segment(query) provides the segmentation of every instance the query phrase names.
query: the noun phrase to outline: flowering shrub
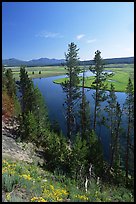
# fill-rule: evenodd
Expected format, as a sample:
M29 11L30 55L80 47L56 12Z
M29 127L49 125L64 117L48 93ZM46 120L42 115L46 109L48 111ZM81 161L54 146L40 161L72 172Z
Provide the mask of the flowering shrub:
M9 202L21 202L25 202L24 197L26 197L29 202L64 202L70 199L70 201L85 202L101 202L124 201L133 202L133 197L132 193L128 190L122 187L123 188L108 186L103 185L103 190L101 190L99 186L98 187L95 181L91 181L87 194L84 189L78 189L75 181L69 180L65 176L61 181L61 176L53 175L49 172L38 167L32 164L27 164L23 162L14 162L4 159L2 162L2 185L3 189L6 193L6 200ZM12 191L16 192L17 186L19 191L23 190L23 197L20 197L14 193L12 196ZM57 177L58 181L55 180Z

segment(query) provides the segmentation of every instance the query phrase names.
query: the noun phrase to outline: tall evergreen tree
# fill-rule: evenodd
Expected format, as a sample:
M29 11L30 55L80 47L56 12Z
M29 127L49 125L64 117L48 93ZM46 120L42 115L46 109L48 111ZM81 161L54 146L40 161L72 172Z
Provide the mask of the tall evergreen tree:
M20 85L19 83L20 87L21 97L22 113L29 113L27 112L32 111L33 107L33 105L31 104L33 104L35 99L34 96L34 87L31 79L29 79L27 72L25 69L25 67L21 67L20 70Z
M130 153L130 149L133 143L134 129L134 94L133 85L131 79L129 78L128 84L126 89L126 93L127 95L125 103L125 107L127 118L127 123L126 140L126 148L125 161L126 177L126 185L128 185L128 179L129 167Z
M93 83L93 86L95 90L95 92L93 96L95 102L94 111L94 116L93 129L96 130L97 117L99 113L100 109L100 102L104 101L106 99L105 96L105 92L106 86L104 82L106 81L107 75L106 73L103 73L104 69L104 63L101 57L101 53L98 49L95 53L94 62L95 62L95 66L93 68L91 65L90 70L91 71L95 73L95 79Z
M120 137L119 139L120 134L120 130L121 120L122 112L119 103L117 102L117 98L115 92L115 88L113 84L111 84L111 87L109 93L107 103L109 104L105 107L105 111L108 113L107 122L107 127L109 128L110 132L110 137L111 141L110 146L110 162L109 169L107 170L111 170L112 166L114 169L118 169L120 164L120 158L119 143Z
M27 132L28 133L27 136L29 139L35 138L35 142L37 138L37 144L38 144L43 141L43 139L42 134L45 128L49 128L49 122L47 114L47 111L44 99L43 99L42 95L37 87L35 88L33 83L31 79L29 79L28 75L25 69L25 67L21 67L20 72L20 88L21 96L22 112L22 116L20 119L20 131L22 135L22 138L24 138L24 134ZM35 131L32 130L34 130L34 123L35 125ZM36 135L34 136L34 131L35 133Z
M66 68L65 68L67 72L66 73L68 77L68 80L63 83L62 84L63 91L66 93L66 99L64 105L66 112L67 130L67 136L69 140L70 140L76 129L76 124L75 109L77 102L78 97L79 99L80 94L79 87L77 87L78 83L79 83L79 79L78 75L80 71L79 66L78 67L79 63L78 53L79 49L77 49L77 47L73 42L68 45L68 52L69 53L65 54L66 60Z
M83 139L88 140L87 136L89 135L90 127L90 112L89 103L86 99L85 90L85 66L83 69L82 85L81 99L80 108L80 112L79 110L81 119L80 124L80 130L82 138Z
M12 98L14 98L16 95L16 88L15 79L13 77L12 70L11 69L7 69L5 73L6 80L5 78L6 81L5 85L6 83L7 94Z

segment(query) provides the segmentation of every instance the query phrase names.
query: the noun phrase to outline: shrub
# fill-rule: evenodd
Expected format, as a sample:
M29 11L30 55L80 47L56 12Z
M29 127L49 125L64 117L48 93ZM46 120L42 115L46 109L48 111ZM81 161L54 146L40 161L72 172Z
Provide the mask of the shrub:
M3 92L2 95L2 106L3 114L4 114L6 118L10 118L13 114L14 110L14 103L12 98L8 96L9 95L5 92Z
M20 179L18 175L11 175L7 173L4 173L2 177L2 183L3 189L7 192L11 192L13 189L15 184L18 184Z

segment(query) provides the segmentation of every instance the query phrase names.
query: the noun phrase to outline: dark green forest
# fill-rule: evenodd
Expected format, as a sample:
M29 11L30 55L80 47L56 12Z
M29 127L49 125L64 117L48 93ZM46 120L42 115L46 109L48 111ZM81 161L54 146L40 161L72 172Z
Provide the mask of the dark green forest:
M94 87L95 91L92 102L94 105L93 120L91 125L90 114L90 105L86 98L84 88L84 73L82 79L78 75L81 71L85 73L85 68L81 69L79 58L77 45L72 42L68 46L68 50L65 56L66 63L65 68L69 80L66 81L61 84L62 88L66 95L65 103L63 105L66 120L67 134L66 136L63 135L57 124L51 124L49 120L47 107L43 97L38 88L39 87L34 87L33 81L29 78L24 66L20 67L20 80L17 86L15 82L11 69L6 69L2 66L2 114L6 116L7 118L16 117L19 125L18 131L16 132L17 140L28 142L32 142L35 146L44 150L46 164L42 167L52 172L55 171L69 179L74 179L77 183L79 189L88 188L87 181L95 180L96 182L101 181L101 186L108 185L119 187L129 190L133 195L134 187L134 90L132 82L129 77L126 89L126 100L122 108L118 102L116 97L114 85L111 83L110 91L107 94L105 82L108 76L103 72L104 68L104 61L101 57L101 53L98 49L95 53L93 61L95 65L88 68L95 73ZM103 154L103 148L100 139L96 133L96 127L99 123L103 124L109 129L111 141L110 148L110 161L105 161ZM101 112L101 102L108 101L104 109L108 116L106 119ZM121 126L122 117L125 112L127 120L125 130ZM120 142L120 141L123 136L124 142L123 147ZM79 88L78 84L82 82L82 89ZM17 88L20 93L20 97L17 97Z

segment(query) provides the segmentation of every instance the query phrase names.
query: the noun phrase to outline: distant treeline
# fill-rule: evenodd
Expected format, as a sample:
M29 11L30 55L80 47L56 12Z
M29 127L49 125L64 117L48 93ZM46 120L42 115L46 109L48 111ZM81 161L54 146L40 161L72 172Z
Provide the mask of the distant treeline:
M134 63L134 57L128 57L124 58L114 58L104 59L104 63L107 64L130 64ZM94 60L88 60L86 61L80 61L80 65L94 65L94 63L95 65Z
M10 59L2 60L2 64L5 66L19 66L23 65L28 67L31 66L29 67L38 66L60 66L60 65L62 66L66 64L64 59L59 60L55 59L42 58L40 59L27 61L23 61L12 58L13 59ZM134 62L134 57L126 57L122 58L114 58L104 59L104 63L107 64L133 64ZM86 61L81 61L80 60L79 65L83 66L84 65L94 65L94 60L84 60Z

